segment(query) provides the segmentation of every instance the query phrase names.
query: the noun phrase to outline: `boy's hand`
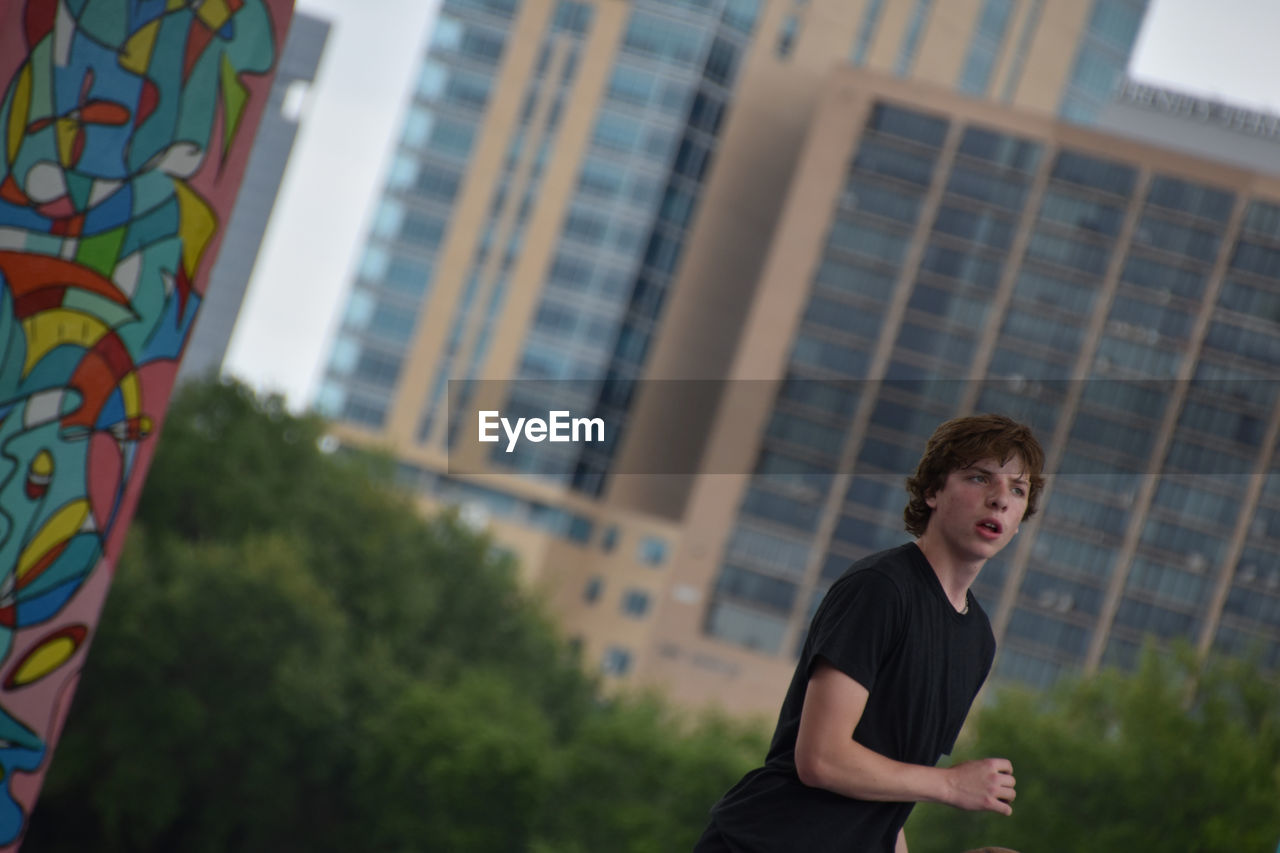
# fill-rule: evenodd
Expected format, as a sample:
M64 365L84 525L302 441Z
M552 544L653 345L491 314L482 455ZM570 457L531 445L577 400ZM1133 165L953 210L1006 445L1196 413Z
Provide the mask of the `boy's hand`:
M967 761L947 769L950 795L945 802L955 807L972 811L993 811L1007 816L1012 814L1011 802L1016 795L1011 763L1005 759L992 758Z

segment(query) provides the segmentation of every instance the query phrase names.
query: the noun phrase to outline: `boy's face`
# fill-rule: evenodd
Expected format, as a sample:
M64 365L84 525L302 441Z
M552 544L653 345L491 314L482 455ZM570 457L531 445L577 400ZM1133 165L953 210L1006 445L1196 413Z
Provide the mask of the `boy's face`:
M940 489L925 498L932 511L924 536L936 540L958 559L968 561L989 559L997 555L1013 538L1027 509L1030 486L1024 463L1018 455L1003 462L994 458L980 460L950 472Z

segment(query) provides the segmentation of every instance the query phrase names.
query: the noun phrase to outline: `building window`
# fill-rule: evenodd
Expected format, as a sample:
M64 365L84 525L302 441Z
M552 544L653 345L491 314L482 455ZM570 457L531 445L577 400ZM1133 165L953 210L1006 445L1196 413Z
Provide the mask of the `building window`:
M907 76L910 71L916 57L925 26L933 5L933 0L916 0L915 7L895 65L894 73L899 76Z
M564 532L564 536L569 540L581 544L586 544L590 539L594 525L590 520L584 517L576 515L571 515L568 520L567 526Z
M662 539L650 536L642 539L638 546L638 560L645 565L656 566L662 565L667 560L668 548L667 543Z
M958 164L952 169L946 188L948 193L1017 211L1022 208L1027 192L1027 181L1020 176L1001 176L985 169L977 169Z
M1182 255L1208 264L1213 262L1217 255L1220 241L1218 234L1202 229L1172 223L1148 213L1143 216L1137 227L1133 243L1151 247L1161 251Z
M599 600L603 592L604 584L603 578L596 576L589 579L583 590L583 601L589 604L593 604Z
M1023 653L1013 649L1003 649L995 666L995 674L1002 679L1021 681L1041 689L1047 688L1054 683L1060 670L1059 666L1038 656Z
M779 57L786 57L790 55L799 29L799 18L794 14L790 14L783 22L776 47L776 52Z
M339 416L344 408L346 399L346 391L342 386L330 380L325 380L321 385L314 402L315 409L323 416L330 418Z
M960 79L959 89L968 94L981 95L986 93L994 66L1003 44L1013 8L1013 0L986 0L970 42L969 51Z
M1247 231L1274 240L1280 240L1280 205L1270 204L1255 200L1249 204L1246 214L1243 228Z
M858 67L865 65L868 52L880 19L884 4L884 0L869 0L860 27L857 39L851 54L852 63Z
M970 127L965 129L958 149L959 153L982 160L1004 168L1008 168L1027 173L1032 173L1037 169L1042 151L1041 145L1035 142L994 132L980 127Z
M593 8L585 3L574 0L561 0L557 7L552 27L557 31L565 31L580 35L584 34L590 26L593 12Z
M1115 90L1122 77L1147 4L1147 0L1095 0L1089 25L1080 42L1072 75L1059 109L1061 116L1071 121L1091 122Z
M1059 155L1054 165L1051 175L1054 179L1127 197L1131 194L1137 179L1137 169L1128 165L1093 158L1087 155L1071 151L1063 151Z
M919 113L881 103L877 103L873 108L867 127L878 132L922 143L936 148L943 144L947 132L948 124L946 119Z
M728 0L724 7L723 18L724 23L745 34L749 34L753 28L758 14L759 0Z
M762 606L786 614L794 606L798 590L798 584L730 565L725 565L716 584L716 596L737 599L745 603Z
M713 604L708 615L706 633L732 643L770 654L776 654L780 650L787 624L787 617L762 613L756 610L722 601Z
M643 618L649 611L651 599L647 592L633 589L626 592L622 601L622 612L628 616L639 619Z
M606 650L602 660L601 669L604 674L609 676L622 677L629 673L632 665L632 653L623 647L613 646Z
M1152 180L1148 196L1148 203L1176 211L1189 213L1201 218L1224 224L1228 219L1234 204L1234 195L1229 192L1191 183L1180 179L1166 176L1155 176Z
M1012 101L1022 76L1022 72L1029 49L1039 24L1045 0L1033 0L1024 20L1010 71L1005 77L1005 83L1002 90L1001 99L1007 103Z

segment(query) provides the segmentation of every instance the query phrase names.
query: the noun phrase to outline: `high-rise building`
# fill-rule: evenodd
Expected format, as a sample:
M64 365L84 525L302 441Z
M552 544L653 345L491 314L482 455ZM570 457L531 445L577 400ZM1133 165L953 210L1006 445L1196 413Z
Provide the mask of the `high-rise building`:
M750 294L821 81L832 66L851 63L1022 107L1088 120L1121 76L1144 12L1146 0L1029 0L965 0L943 4L922 0L580 0L446 0L441 9L387 184L316 402L323 411L440 461L450 433L445 418L448 381L510 376L582 380L578 400L616 415L629 409L632 383L664 358L687 371L685 352L657 353L675 301L702 327L696 361L709 378L727 366ZM575 459L528 457L530 465L589 494L601 494L615 446Z
M178 377L179 382L218 371L224 359L295 140L307 92L314 79L329 35L329 21L299 12L293 16L264 113L257 132L243 182L222 237L218 256L208 280L207 290L192 333L185 348Z
M403 126L402 135L315 402L336 419L341 440L389 445L400 459L403 481L432 501L463 504L469 517L493 521L501 541L521 553L531 582L543 583L588 657L616 676L652 670L655 615L683 602L702 614L694 632L712 649L747 642L733 634L731 579L673 569L679 559L722 560L701 531L695 543L688 521L708 483L704 459L722 450L714 425L728 407L726 375L772 382L785 365L760 363L758 374L735 372L748 324L768 294L766 268L809 143L826 135L830 116L816 113L824 82L842 66L866 70L868 87L894 78L957 107L1030 115L1054 129L1094 120L1122 76L1146 7L1145 0L637 0L444 0ZM543 443L517 454L471 441L476 408L500 409L512 418L562 409L613 424L603 443L573 445ZM790 609L780 639L730 660L700 648L682 657L772 686L768 661L786 659ZM914 239L890 217L873 254ZM800 266L788 272L794 292L808 292L810 274ZM930 158L909 150L901 168L930 169ZM793 605L816 588L817 575L792 591ZM826 228L830 208L814 211L811 227ZM748 455L757 433L732 436ZM656 380L703 380L702 384L661 387ZM671 394L679 400L680 424L673 428ZM843 182L843 166L827 175L832 186ZM903 158L890 141L881 157Z
M813 610L829 583L861 555L903 542L904 481L938 422L971 411L1003 411L1035 425L1048 454L1049 481L1041 511L999 558L988 563L974 587L1000 640L995 676L1047 686L1062 672L1131 665L1145 637L1187 640L1202 653L1260 651L1268 667L1280 668L1280 393L1280 178L888 79L843 70L831 78L796 170L741 340L669 568L668 589L655 612L650 644L636 660L642 675L684 700L767 710L788 679Z

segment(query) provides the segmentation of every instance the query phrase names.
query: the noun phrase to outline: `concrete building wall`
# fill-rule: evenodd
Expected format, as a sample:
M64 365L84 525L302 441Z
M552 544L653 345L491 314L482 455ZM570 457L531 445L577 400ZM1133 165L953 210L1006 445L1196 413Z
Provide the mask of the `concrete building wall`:
M185 351L178 381L219 371L238 317L296 137L307 86L315 79L329 31L328 21L300 13L294 16L242 185L230 217L216 263L211 271L206 298Z

